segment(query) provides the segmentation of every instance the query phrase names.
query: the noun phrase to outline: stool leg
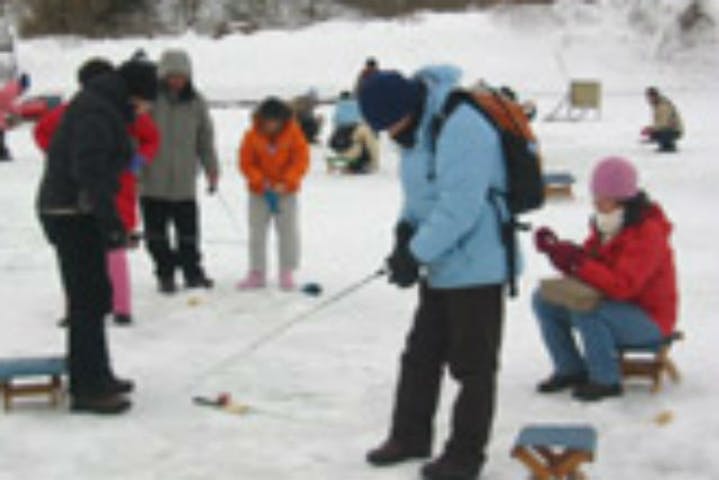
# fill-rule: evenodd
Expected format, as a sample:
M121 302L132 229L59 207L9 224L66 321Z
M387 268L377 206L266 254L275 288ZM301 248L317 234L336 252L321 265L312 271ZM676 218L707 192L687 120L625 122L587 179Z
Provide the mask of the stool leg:
M59 406L60 400L60 390L62 385L61 380L59 376L56 375L52 377L51 382L52 389L50 394L51 398L51 405L56 408Z
M541 461L526 448L521 447L515 450L513 456L522 462L530 471L532 480L553 480L551 472Z
M0 390L2 390L4 410L5 412L9 412L11 407L10 386L9 382L5 382L0 385Z
M667 358L664 366L667 373L670 378L673 382L678 383L681 381L681 376L675 364L671 359Z

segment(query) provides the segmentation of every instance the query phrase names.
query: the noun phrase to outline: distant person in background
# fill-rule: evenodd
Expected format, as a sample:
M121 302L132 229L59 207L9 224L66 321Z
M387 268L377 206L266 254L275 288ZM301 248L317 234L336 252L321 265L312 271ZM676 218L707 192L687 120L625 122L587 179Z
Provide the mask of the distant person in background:
M364 66L357 79L355 86L355 94L358 94L364 82L370 77L376 73L380 70L379 63L376 58L370 56L366 61Z
M328 158L328 168L329 172L339 171L343 173L358 174L369 173L377 171L379 167L379 147L377 137L370 127L363 121L358 102L348 91L341 93L340 98L335 108L333 133L330 139L330 147L337 155Z
M307 141L312 144L317 143L319 134L325 119L320 115L316 114L316 109L319 104L319 97L318 93L315 89L311 89L304 94L294 98L292 101L292 109L299 123Z
M128 238L117 208L116 198L122 173L128 168L133 150L128 128L136 114L144 112L157 93L157 80L154 70L143 64L127 63L119 69L93 78L70 102L51 141L38 195L37 206L42 226L48 239L55 249L69 307L68 362L72 411L99 414L119 414L128 410L132 404L125 396L135 388L132 382L118 379L114 374L107 345L105 326L105 317L112 308L112 288L107 271L107 252L127 247Z
M240 290L260 289L266 287L267 265L267 232L270 222L274 221L278 237L280 287L287 292L295 288L293 273L299 267L300 249L298 194L309 165L309 146L298 123L293 117L291 108L279 99L273 97L264 100L254 115L253 124L246 133L240 146L239 159L240 170L246 179L249 191L249 258L250 270L247 277L237 285Z
M148 249L153 260L160 292L173 295L177 290L175 275L178 268L182 271L186 288L212 288L215 284L206 274L201 262L199 206L197 200L197 174L200 169L204 171L210 193L214 193L218 188L220 169L215 147L214 128L205 99L197 90L192 80L192 65L188 54L182 50L168 50L163 54L158 67L160 82L160 93L151 113L161 135L161 146L155 161L143 168L141 175L141 203ZM172 226L175 231L176 245L171 244L169 230Z
M136 150L127 169L120 176L120 189L116 199L117 208L128 235L133 237L138 221L137 176L142 167L153 160L159 148L160 136L153 120L147 112L137 112L133 123L127 128L135 144ZM116 325L129 325L133 323L130 269L127 254L127 248L118 248L108 252L108 270L113 290L113 314ZM46 153L67 109L67 105L62 105L45 114L35 126L34 133L36 144ZM81 88L85 87L95 78L114 71L114 66L107 59L95 58L84 63L78 71L78 81ZM142 61L148 75L156 76L156 71L153 65ZM68 315L60 323L62 327L67 325Z
M539 392L547 394L572 389L575 398L584 401L594 401L622 395L621 372L618 351L623 347L658 346L673 333L677 319L678 294L673 248L671 244L672 225L659 205L651 200L639 187L637 173L633 165L625 159L615 157L602 160L595 169L591 184L595 207L590 234L583 246L560 240L552 230L546 227L537 231L536 242L538 250L548 256L554 266L564 275L578 279L600 292L603 299L594 311L578 312L550 303L540 294L535 295L534 307L545 343L554 367L554 373L537 387ZM574 330L578 333L583 347L580 352L573 334Z
M665 96L655 87L649 87L646 91L646 98L653 112L653 124L644 128L641 133L649 142L658 144L658 152L677 152L677 147L676 142L684 135L684 125L680 114L674 103Z
M19 77L9 81L0 90L0 161L12 161L12 156L6 144L6 133L14 119L18 116L18 100L27 90L30 86L30 77L26 74L21 74Z

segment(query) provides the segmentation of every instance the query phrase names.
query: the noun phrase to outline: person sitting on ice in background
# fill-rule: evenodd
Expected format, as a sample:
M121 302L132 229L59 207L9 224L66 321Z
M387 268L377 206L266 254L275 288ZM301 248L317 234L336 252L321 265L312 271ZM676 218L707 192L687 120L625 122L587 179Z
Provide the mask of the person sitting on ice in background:
M128 169L133 150L128 130L136 114L145 112L157 94L157 80L154 68L143 63L131 62L123 65L116 71L103 74L90 81L70 102L50 143L38 194L37 206L43 230L56 252L69 310L68 333L68 364L73 411L103 414L117 414L127 411L132 403L124 396L134 389L132 382L118 379L114 374L107 345L104 317L110 313L112 305L112 288L107 271L107 252L127 247L127 233L118 212L116 199L121 175Z
M291 102L291 107L305 137L310 144L315 144L318 140L318 136L322 128L324 121L323 116L316 113L316 110L319 104L319 95L316 89L312 88L305 93L294 98Z
M159 148L160 139L159 132L150 115L146 112L138 112L128 130L135 144L136 150L129 165L120 178L120 189L116 199L117 208L128 235L135 236L138 220L137 176L141 168L153 160ZM113 290L113 315L116 325L128 325L133 323L132 308L132 296L130 271L127 253L127 248L118 248L108 252L108 271ZM35 142L46 153L67 109L66 103L45 114L37 123L34 129ZM95 58L83 63L78 72L78 81L81 88L86 87L94 78L114 71L114 66L107 59ZM66 326L69 316L60 321L60 326ZM149 63L147 72L155 68Z
M194 86L191 61L187 53L182 50L169 50L164 52L159 63L160 93L151 113L161 135L161 146L155 161L143 168L140 176L141 186L141 206L145 229L146 244L154 265L160 292L173 295L177 290L175 275L177 267L181 268L187 288L212 288L214 284L203 269L200 248L201 237L197 193L197 174L201 167L206 176L210 193L215 193L219 184L220 168L215 147L214 128L207 103ZM175 231L175 245L171 245L169 230L173 226Z
M369 57L365 62L364 66L357 78L355 85L355 94L359 94L361 87L365 81L380 70L379 61L374 57Z
M657 345L673 333L677 317L677 288L673 249L670 243L672 226L659 205L651 200L638 186L638 175L633 164L622 158L609 158L600 162L594 171L591 185L596 210L589 237L582 248L568 241L560 241L552 230L545 227L536 233L536 244L539 251L547 254L554 266L562 273L580 280L598 290L604 299L596 310L588 313L580 313L548 303L539 292L535 295L534 306L544 341L554 365L554 374L538 386L539 393L551 393L573 388L575 398L586 401L593 401L622 394L620 365L617 351L623 346ZM578 331L583 347L582 356L572 333Z
M297 121L293 117L291 108L279 99L272 97L263 101L254 114L253 123L244 136L239 150L239 167L247 182L249 193L249 258L250 270L246 278L238 284L238 288L244 290L265 288L266 284L267 261L266 254L269 223L274 220L278 239L280 286L283 290L294 290L293 272L299 267L300 249L298 206L298 196L303 178L308 169L310 152L308 144Z
M357 174L376 172L379 168L379 147L377 136L363 120L357 100L351 96L350 92L341 92L340 98L336 106L333 121L333 132L329 144L331 149L335 152L336 156L328 158L328 168L329 172L340 171L344 173Z
M12 161L12 156L6 144L6 133L10 128L13 121L19 114L19 110L18 99L30 88L30 79L29 75L23 73L16 78L9 81L4 86L0 88L0 161Z
M684 125L680 114L675 104L664 95L655 87L649 87L646 91L646 97L653 113L653 124L642 129L642 135L649 142L658 144L658 152L665 152L669 153L677 151L676 142L684 135Z
M504 198L491 199L490 192L506 190L507 174L498 131L470 105L461 105L449 116L437 139L434 120L443 111L450 93L459 87L461 72L453 67L429 67L409 79L398 72L380 71L365 81L360 91L360 103L364 118L375 131L386 131L401 148L401 178L404 195L404 207L396 228L395 247L387 262L390 282L405 289L419 285L419 305L402 359L391 429L386 442L368 454L368 460L373 466L382 467L431 456L435 418L442 379L446 367L460 386L454 409L450 437L441 456L422 467L424 480L475 480L484 466L495 409L496 379L504 313L504 285L510 277L497 209L507 211ZM428 270L426 279L419 276L422 268Z

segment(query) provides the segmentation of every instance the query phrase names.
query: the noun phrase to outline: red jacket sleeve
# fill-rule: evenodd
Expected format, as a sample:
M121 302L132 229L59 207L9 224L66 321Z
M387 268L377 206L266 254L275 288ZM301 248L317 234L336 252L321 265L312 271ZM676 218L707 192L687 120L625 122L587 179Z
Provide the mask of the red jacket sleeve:
M661 265L664 249L665 236L656 225L646 225L624 241L621 251L611 265L591 257L584 261L576 274L580 279L600 290L613 300L622 301L629 300L636 297L643 289L647 282Z
M53 137L60 124L62 118L67 107L66 105L61 105L42 116L35 126L33 132L34 138L37 146L42 150L46 152L48 150Z
M159 130L150 115L145 114L136 118L135 122L129 127L129 133L138 142L137 150L148 162L152 162L157 155L160 147L160 143L161 139Z

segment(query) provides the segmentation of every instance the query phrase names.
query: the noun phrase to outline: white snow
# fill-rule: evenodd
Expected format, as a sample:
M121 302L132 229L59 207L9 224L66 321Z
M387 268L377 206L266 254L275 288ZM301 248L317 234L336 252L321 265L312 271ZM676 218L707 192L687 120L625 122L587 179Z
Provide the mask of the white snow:
M327 95L351 84L364 56L377 54L385 65L408 69L443 60L464 66L468 83L480 76L535 94L544 113L555 105L569 77L594 76L603 80L608 93L602 122L538 125L549 168L569 169L580 178L576 202L553 204L532 219L536 225L548 223L574 239L584 236L590 207L585 180L594 161L607 154L626 154L640 165L645 186L663 204L675 222L682 297L681 327L689 338L673 352L685 381L653 397L645 387L631 388L622 399L591 406L578 405L565 396L546 398L533 394L533 386L550 368L528 305L531 288L551 269L532 253L520 300L509 304L496 426L485 479L492 480L523 478L526 472L507 455L519 427L530 422L592 422L600 431L600 451L591 479L715 480L719 475L718 359L714 352L719 326L714 317L719 309L715 214L719 168L716 44L701 45L661 61L645 53L651 39L601 26L563 27L542 10L535 10L536 23L526 16L469 14L427 15L405 23L354 23L337 21L294 32L269 32L250 37L236 36L220 42L194 37L112 41L38 40L19 43L22 66L33 74L37 91L72 91L75 67L88 55L101 54L120 60L142 45L154 56L169 44L186 46L195 58L199 86L214 98L252 97L277 91L288 95L315 84ZM406 480L417 478L417 464L378 472L363 464L364 452L386 434L399 354L415 301L413 293L401 292L379 282L307 320L254 354L225 362L272 328L317 305L319 301L273 291L240 295L232 287L246 269L245 190L235 167L237 143L248 119L246 111L214 111L225 172L221 190L231 209L231 216L216 198L202 197L207 268L220 284L214 292L163 298L157 296L145 252L133 254L137 327L110 330L116 371L139 382L133 413L122 418L106 419L72 416L40 406L22 407L0 418L0 479L287 479ZM63 309L55 261L40 232L32 207L42 161L25 127L8 134L17 162L2 165L0 244L1 356L62 352L65 335L54 326ZM304 265L300 278L324 283L327 297L376 270L388 250L399 201L395 151L385 141L382 173L368 178L330 178L324 173L322 148L313 151L313 168L302 196ZM662 157L637 143L637 133L649 117L641 92L646 83L657 83L674 98L686 117L688 136L678 156ZM243 418L192 406L192 395L227 391L256 410ZM438 416L439 442L446 431L448 402L454 390L448 380L442 412ZM668 410L675 418L662 428L652 419Z

